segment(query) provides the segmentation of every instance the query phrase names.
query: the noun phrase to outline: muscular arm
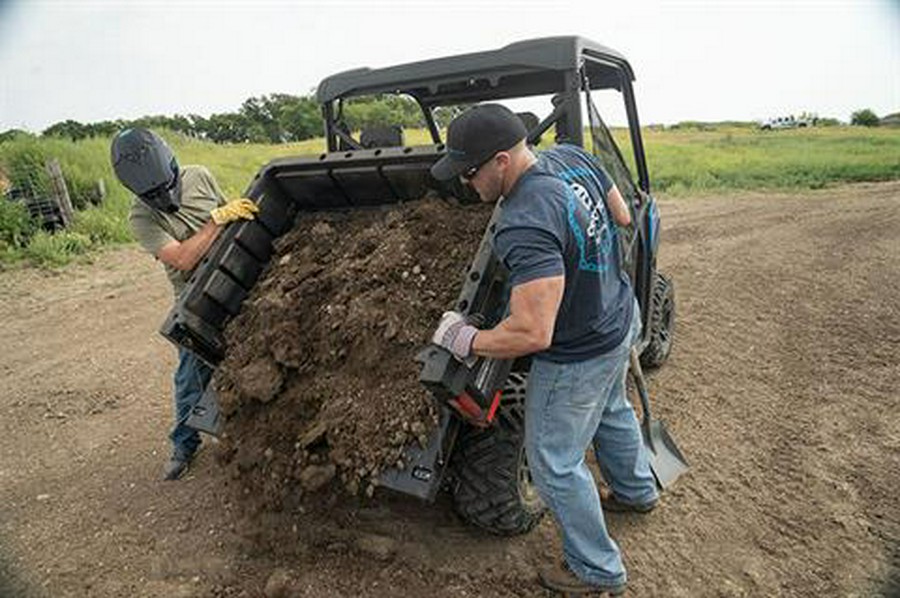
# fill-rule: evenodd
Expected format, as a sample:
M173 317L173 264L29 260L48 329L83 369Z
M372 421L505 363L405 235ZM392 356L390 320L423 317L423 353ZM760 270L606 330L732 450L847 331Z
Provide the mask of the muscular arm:
M209 221L192 236L181 242L174 240L163 246L156 255L163 263L181 271L188 271L193 270L209 249L223 227Z
M612 186L607 195L607 206L615 223L620 226L628 226L631 222L631 216L627 205L616 186Z
M546 349L551 344L557 314L564 291L564 275L540 278L513 287L510 300L510 315L493 329L479 331L472 344L472 350L474 354L495 358L508 359L530 354Z

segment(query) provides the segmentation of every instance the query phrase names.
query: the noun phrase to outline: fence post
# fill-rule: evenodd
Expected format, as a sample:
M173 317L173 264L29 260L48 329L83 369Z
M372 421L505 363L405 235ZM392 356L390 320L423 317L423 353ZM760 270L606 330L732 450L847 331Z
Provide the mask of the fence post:
M60 165L57 159L52 159L46 163L46 167L50 180L53 194L57 200L60 210L63 222L63 226L67 228L72 222L74 218L74 211Z

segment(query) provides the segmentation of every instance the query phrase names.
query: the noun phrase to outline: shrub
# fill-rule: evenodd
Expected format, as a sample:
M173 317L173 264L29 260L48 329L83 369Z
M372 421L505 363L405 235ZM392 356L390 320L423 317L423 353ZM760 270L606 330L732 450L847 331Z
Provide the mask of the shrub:
M73 231L87 236L94 244L121 243L131 242L132 238L128 221L119 214L97 208L90 208L76 214L75 222L72 227Z
M9 248L21 247L36 228L25 206L19 202L7 200L0 195L0 247Z
M46 156L40 147L30 139L23 143L15 145L5 157L3 166L13 189L30 196L46 194L50 187L49 178L45 169Z
M25 248L21 252L24 257L36 265L46 267L53 267L62 266L71 261L72 257L86 253L92 246L91 239L85 234L69 231L63 231L52 234L40 230L31 239Z
M97 181L87 177L77 170L71 168L64 172L64 177L72 205L75 210L83 210L98 202Z
M880 121L877 115L871 109L863 109L853 113L851 116L851 125L865 126L870 127L878 126Z

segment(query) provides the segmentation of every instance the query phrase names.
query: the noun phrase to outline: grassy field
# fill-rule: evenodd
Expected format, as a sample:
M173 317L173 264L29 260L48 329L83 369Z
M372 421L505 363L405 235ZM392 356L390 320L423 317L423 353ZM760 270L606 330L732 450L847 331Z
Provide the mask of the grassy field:
M109 140L96 138L74 142L57 139L21 138L10 142L0 143L0 167L11 180L15 178L12 172L17 164L35 170L49 157L58 159L69 183L70 193L93 184L99 179L104 179L107 194L101 206L89 206L78 211L75 224L67 231L53 235L31 229L23 231L28 242L20 243L22 235L11 230L20 214L10 213L20 206L0 201L0 267L23 262L48 267L61 266L78 256L88 256L92 251L108 245L133 241L126 217L132 200L130 193L117 182L109 162ZM204 164L215 174L225 194L230 197L238 197L260 167L275 157L322 151L322 140L312 140L304 143L277 145L219 145L175 135L165 135L182 164Z
M654 194L677 196L720 193L751 189L809 189L838 183L900 179L900 128L831 127L766 132L744 127L668 129L649 128L643 133ZM109 139L90 139L72 143L63 139L21 138L0 144L0 166L11 179L13 170L31 162L37 164L50 157L58 158L77 198L98 179L104 179L108 195L101 206L91 206L79 211L75 225L64 233L51 235L21 226L21 214L11 202L0 202L0 265L24 263L55 267L104 246L132 241L126 218L131 199L127 191L116 182L109 164ZM227 196L238 197L261 166L275 157L322 152L325 146L322 139L282 145L220 145L165 133L182 164L204 164L215 174ZM630 145L626 130L615 130L614 134L626 158L631 161ZM407 131L407 144L428 143L426 131Z
M820 188L833 183L892 180L900 178L900 128L827 127L823 128L765 131L734 128L712 131L645 131L644 138L653 189L667 194L682 195L746 189L797 189ZM617 140L624 140L625 135L617 136Z

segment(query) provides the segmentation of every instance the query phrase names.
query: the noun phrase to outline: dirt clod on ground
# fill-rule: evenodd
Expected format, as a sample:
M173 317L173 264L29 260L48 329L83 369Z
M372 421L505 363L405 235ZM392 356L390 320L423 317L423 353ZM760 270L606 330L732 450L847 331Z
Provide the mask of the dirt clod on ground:
M459 207L435 198L405 205L352 212L300 215L293 230L277 241L271 265L226 331L228 350L214 380L226 422L223 458L246 489L244 493L252 506L279 509L327 487L343 487L352 494L372 494L377 475L388 467L402 466L403 449L413 443L424 444L437 418L432 399L419 383L415 354L425 345L443 310L451 308L491 213L487 206Z

